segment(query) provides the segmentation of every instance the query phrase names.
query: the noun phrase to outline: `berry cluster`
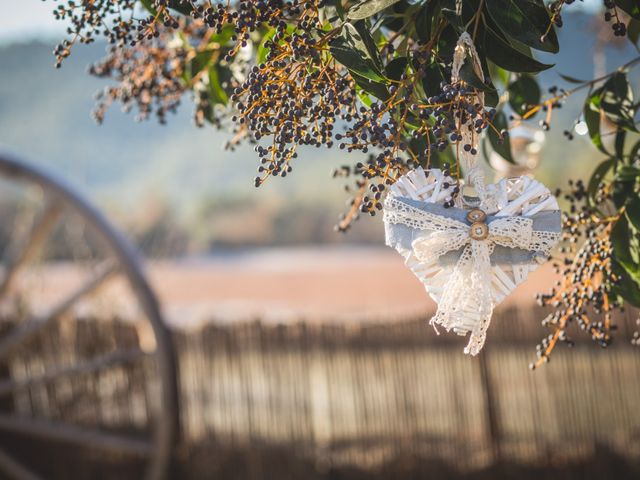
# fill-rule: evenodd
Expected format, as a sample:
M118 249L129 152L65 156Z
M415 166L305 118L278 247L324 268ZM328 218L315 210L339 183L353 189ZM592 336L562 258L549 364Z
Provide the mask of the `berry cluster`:
M278 26L273 39L264 43L269 52L264 62L252 67L245 81L235 89L231 99L238 114L231 119L258 141L266 137L271 138L271 144L267 146L258 145L254 148L262 161L254 184L259 187L269 176L276 175L284 177L291 171L291 160L297 157L296 149L299 145L332 147L333 143L333 130L337 118L345 118L345 113L353 108L356 100L352 83L338 64L323 59L323 48L320 42L308 33L286 33L284 26Z
M137 107L139 120L147 119L154 112L160 123L165 123L167 112L175 113L187 88L181 80L185 51L181 49L147 48L142 52L136 48L122 50L113 46L102 61L90 67L90 73L98 77L113 78L119 82L117 86L109 86L96 95L97 105L93 113L97 122L102 123L106 111L113 102L121 102L125 111L130 111L133 107Z
M537 105L530 106L530 108L520 116L510 114L509 119L511 122L512 127L516 127L540 112L544 112L544 118L538 121L539 127L544 131L550 131L553 111L561 109L567 98L580 88L569 91L557 86L551 86L548 90L550 97L546 99ZM562 134L569 140L573 140L573 136L569 131L565 130Z
M537 345L538 360L530 365L531 369L549 360L550 354L558 342L563 342L572 347L573 341L567 334L568 327L573 323L591 336L592 340L604 348L612 342L612 332L617 328L612 322L614 311L623 309L611 289L619 280L612 269L612 247L609 237L616 218L602 218L590 205L583 181L569 182L570 190L564 197L570 204L569 212L563 214L563 238L565 245L561 249L564 257L554 262L555 272L561 274L561 278L549 294L538 294L537 298L539 305L552 307L556 310L543 320L542 324L553 329L552 333ZM607 187L603 184L595 195L594 202L601 206L612 199Z
M318 11L324 1L242 0L235 2L219 2L215 5L208 0L154 0L146 2L148 13L136 0L96 0L89 2L68 0L56 6L53 13L56 19L67 22L69 38L57 45L54 51L58 68L70 54L74 43L91 43L101 34L112 46L107 57L90 71L101 77L111 77L122 84L102 93L95 117L101 119L107 106L116 100L123 101L126 111L136 102L141 108L139 118L147 118L152 106L155 102L159 120L164 121L166 112L174 109L179 102L178 95L192 89L196 103L196 124L202 124L204 117L212 121L211 106L205 91L198 88L198 82L187 82L182 78L185 68L184 64L176 68L173 61L162 73L156 67L143 78L138 75L140 66L147 61L159 67L158 56L164 56L172 60L184 54L180 46L176 47L173 32L180 31L186 42L196 49L204 45L212 33L220 34L229 26L234 34L224 40L232 44L219 59L230 62L240 49L248 44L251 34L261 28L268 27L275 30L273 42L281 42L288 25L295 24L300 31L307 32L318 27ZM140 97L134 98L137 92L141 93Z
M347 202L348 211L340 215L338 223L334 227L334 231L345 233L350 227L354 221L358 220L362 203L368 203L369 199L365 200L366 193L368 182L363 179L357 179L353 186L346 184L344 187L345 192L350 195ZM344 165L338 169L334 169L332 173L332 178L347 178L351 175L357 176L361 175L362 164L358 163L354 168ZM369 155L369 161L373 159L373 155ZM384 185L382 185L380 192L384 191ZM377 190L373 195L377 197ZM378 202L380 198L378 195Z
M201 20L217 33L221 33L226 25L232 25L234 29L232 40L235 44L235 48L228 53L225 59L229 62L240 47L246 47L251 38L252 33L265 26L277 30L275 41L282 40L288 24L295 24L298 30L302 32L309 32L321 26L318 22L318 9L322 8L324 1L294 0L289 1L275 0L239 0L232 5L228 2L214 4L207 1L195 6L196 2L189 0L180 0L191 5L190 17Z
M90 2L75 0L67 0L66 3L59 3L53 11L54 18L68 23L67 33L71 38L63 41L55 47L54 52L56 59L56 68L60 67L64 59L70 55L71 49L76 42L87 44L94 42L97 36L104 36L110 44L122 45L132 41L136 23L133 19L133 11L136 4L136 0L123 0L116 2L109 0L95 0Z
M627 29L626 24L622 22L620 18L618 9L615 4L614 0L604 0L604 5L607 10L605 11L604 16L604 21L609 22L614 21L611 25L615 36L620 37L624 37L627 33Z
M385 187L409 169L421 165L432 166L433 160L453 146L458 159L462 150L472 155L478 154L475 144L481 133L490 126L496 112L494 108L486 110L479 100L478 92L463 82L441 84L439 94L425 98L416 93L415 87L424 75L427 67L425 62L412 74L403 73L399 80L389 87L389 98L384 101L374 101L369 108L362 107L348 115L349 126L344 134L336 134L336 140L340 141L339 147L348 151L360 151L366 153L372 148L378 152L370 156L367 162L357 164L357 171L366 181L371 181L371 195L362 197L360 211L372 215L382 208L380 200ZM453 206L455 197L459 192L457 185L451 185L451 195L444 207ZM422 148L409 148L408 141L422 142ZM455 178L459 175L460 167L456 162L454 173ZM444 167L450 175L449 165L438 165ZM499 132L501 139L507 132Z
M563 20L561 14L562 8L566 5L572 4L575 0L553 0L548 6L551 16L551 25L554 25L560 28L563 26Z
M476 137L491 124L495 110L485 110L476 91L462 82L451 84L443 83L437 95L425 96L421 89L416 89L436 60L442 69L444 60L427 44L411 43L409 55L412 62L402 75L382 86L387 94L369 106L359 106L356 83L347 69L333 58L329 50L333 36L342 34L340 26L328 30L320 20L325 0L244 0L214 3L202 0L148 0L146 13L132 1L116 3L96 0L89 6L69 1L67 6L59 10L61 19L73 17L71 32L86 40L101 31L113 45L105 59L90 69L95 76L114 78L119 84L107 88L100 94L95 116L101 122L108 106L117 101L127 110L138 108L140 120L154 114L164 123L168 112L175 111L185 93L192 92L196 104L195 121L200 126L206 120L220 126L208 84L207 65L215 63L216 67L234 71L220 86L230 95L230 107L234 110L235 136L228 146L232 148L245 137L255 144L261 162L255 182L258 187L270 176L285 176L290 173L299 146L331 147L338 140L342 149L372 154L349 172L354 178L354 195L349 204L349 212L340 219L339 230L345 230L360 212L374 214L382 208L381 199L387 186L408 169L419 165L440 166L448 157L454 177L459 176L460 168L452 153L459 158L461 152L476 155ZM254 65L242 59L242 47L249 46L259 35L261 39ZM395 48L392 38L378 45L386 63L392 62ZM453 185L447 206L452 205L459 190ZM335 126L341 120L346 126L344 134L337 134ZM72 41L59 48L62 55L67 55ZM444 66L443 77L450 76L450 66ZM182 33L178 41L174 31ZM201 65L195 73L194 64Z

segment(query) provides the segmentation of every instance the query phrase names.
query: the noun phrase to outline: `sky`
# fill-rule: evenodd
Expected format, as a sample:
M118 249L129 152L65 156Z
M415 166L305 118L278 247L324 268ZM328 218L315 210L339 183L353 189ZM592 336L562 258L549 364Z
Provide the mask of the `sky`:
M66 27L62 22L56 21L53 17L52 12L57 2L49 0L48 1L38 0L0 0L0 11L3 13L0 16L0 42L5 43L18 40L28 40L34 38L44 38L63 35Z
M63 37L66 26L63 22L56 21L51 13L58 1L53 0L0 0L0 38L0 43L29 40L35 38ZM566 8L584 8L591 9L600 8L602 0L586 0L577 2Z

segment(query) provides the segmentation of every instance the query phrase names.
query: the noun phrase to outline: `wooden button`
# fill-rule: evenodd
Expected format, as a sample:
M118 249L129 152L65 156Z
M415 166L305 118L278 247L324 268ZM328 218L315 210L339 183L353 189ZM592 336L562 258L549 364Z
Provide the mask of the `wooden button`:
M483 222L486 220L487 216L484 211L483 211L479 209L473 209L467 213L467 220L472 223L479 222Z
M475 222L470 226L469 235L472 239L477 240L483 240L487 238L489 234L489 228L485 223L481 222Z

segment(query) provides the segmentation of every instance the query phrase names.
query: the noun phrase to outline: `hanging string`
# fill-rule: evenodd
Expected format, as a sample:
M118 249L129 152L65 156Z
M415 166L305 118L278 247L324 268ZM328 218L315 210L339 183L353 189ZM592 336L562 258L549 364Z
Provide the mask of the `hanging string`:
M456 10L456 14L457 16L461 16L462 15L463 1L464 0L456 0L456 6L455 4Z
M489 212L498 208L493 198L492 191L486 187L483 170L477 163L477 156L463 149L457 155L464 174L465 184L472 186L475 190L479 199L479 206ZM471 36L465 31L460 36L454 51L452 70L452 83L457 83L461 80L460 72L467 58L471 60L473 69L478 78L485 80L481 62ZM472 145L474 152L478 150L479 136L475 132L471 119L465 123L460 125L461 143ZM484 108L484 92L478 91L475 95L478 103ZM459 201L464 203L465 195L459 195Z

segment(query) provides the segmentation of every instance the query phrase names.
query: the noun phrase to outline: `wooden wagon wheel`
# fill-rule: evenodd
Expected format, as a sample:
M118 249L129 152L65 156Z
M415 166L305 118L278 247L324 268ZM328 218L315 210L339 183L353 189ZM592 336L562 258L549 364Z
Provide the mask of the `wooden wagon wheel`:
M29 166L10 153L0 153L0 221L12 238L0 239L5 251L0 273L0 304L3 308L3 331L0 337L0 476L18 479L51 478L51 469L42 465L41 454L47 448L25 455L12 448L22 442L23 450L37 449L38 441L80 455L89 450L97 459L112 458L135 464L141 478L158 479L165 477L178 431L178 401L175 357L169 332L163 321L156 298L145 278L133 249L117 231L113 229L102 214L66 185L39 169ZM118 281L134 301L138 318L132 328L136 332L147 332L143 342L125 335L123 340L115 336L108 341L94 340L101 348L54 344L61 334L50 333L83 302L94 301L97 290ZM36 313L19 289L20 277L35 277L38 282L58 281L58 275L33 274L33 268L48 268L41 252L69 218L82 225L83 236L92 242L90 248L100 252L88 260L74 262L74 268L84 273L81 282L52 302L45 311ZM137 405L136 428L123 428L122 419L113 420L116 410L101 409L98 415L87 415L86 411L99 405L104 392L109 392L109 399L119 394L125 411ZM9 202L8 198L27 198L26 192L35 192L36 201L29 200L29 205L41 204L33 212L30 228L20 233L16 220L21 213L6 202L22 205L25 201ZM30 357L40 340L54 345L69 362L61 362L56 354L34 360ZM45 285L42 291L55 297L58 285ZM128 392L134 388L144 391L144 397L128 398ZM125 368L136 368L137 377L125 379ZM43 394L49 401L45 409L41 404ZM70 354L74 347L84 354ZM101 479L105 475L91 475Z

